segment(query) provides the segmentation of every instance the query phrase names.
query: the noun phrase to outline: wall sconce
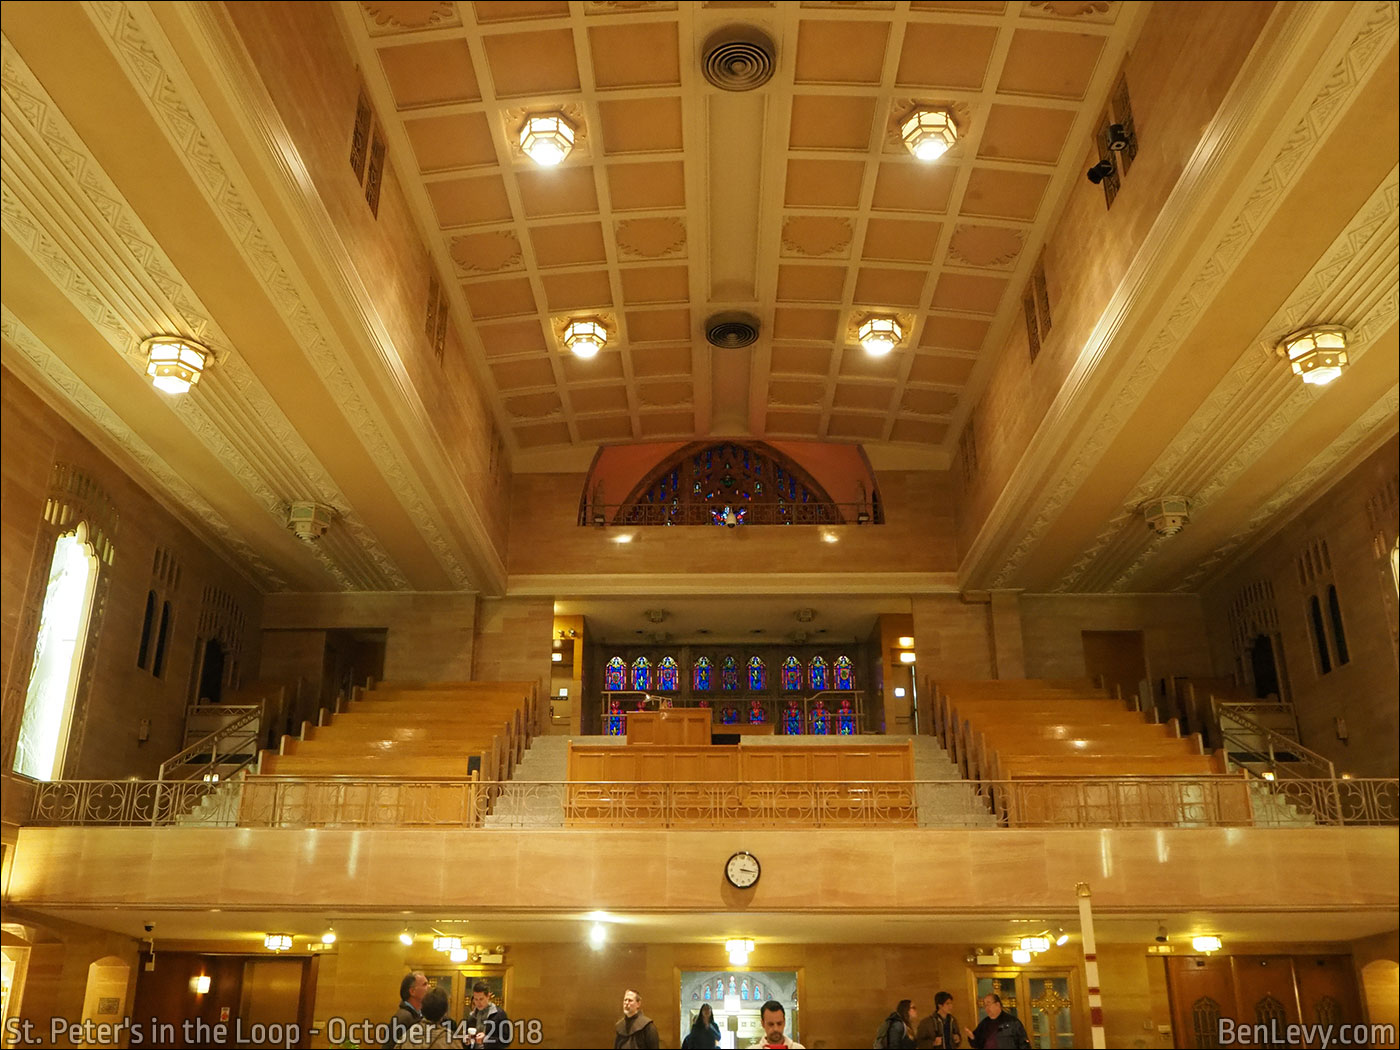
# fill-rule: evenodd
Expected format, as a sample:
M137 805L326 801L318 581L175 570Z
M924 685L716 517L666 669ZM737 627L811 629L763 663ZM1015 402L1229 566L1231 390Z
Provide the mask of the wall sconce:
M857 337L863 349L873 357L882 357L891 352L903 338L903 330L896 319L888 317L871 317L861 324L857 331Z
M897 646L901 648L913 648L916 640L911 636L899 636L897 639Z
M564 160L573 149L575 138L574 128L560 113L529 117L520 131L520 144L523 152L537 164L544 167L556 166Z
M600 950L605 946L607 939L607 929L602 923L595 923L590 929L588 935L588 940L591 948L596 951Z
M608 340L607 330L600 322L590 319L572 321L565 327L562 338L565 347L580 359L592 359L605 346Z
M293 940L292 935L281 933L271 933L264 936L264 947L268 950L275 952L287 951L291 949Z
M902 687L895 687L893 691L895 698L903 698L906 694L906 690Z
M1087 170L1086 177L1091 183L1097 185L1113 175L1115 170L1113 162L1104 158Z
M1220 950L1222 946L1222 939L1217 935L1203 935L1192 938L1192 947L1196 951L1209 955L1216 951Z
M562 663L563 659L563 655L562 652L556 651L551 653L551 660L555 663Z
M899 654L899 662L903 664L913 665L916 661L916 654L911 651L901 651Z
M470 961L470 953L465 949L459 948L448 952L450 961L454 963L461 964Z
M1020 965L1025 965L1030 963L1032 959L1032 953L1023 949L1014 949L1011 954L1013 962Z
M413 946L415 939L414 935L406 926L403 931L399 934L399 942L405 946Z
M203 975L197 975L191 978L190 985L192 993L196 995L203 995L209 993L211 986L211 977L207 974Z
M950 112L944 109L934 109L918 108L901 125L901 137L907 149L918 160L930 162L939 158L956 143L958 132Z
M330 945L335 943L337 939L333 926L328 926L327 930L321 935L321 944Z
M732 965L740 966L747 965L749 954L754 950L754 942L750 939L730 939L725 942L725 949Z
M153 385L166 394L181 394L197 383L212 355L209 349L191 340L176 336L155 336L143 340L141 347L147 358L146 374L152 378Z
M139 719L138 726L137 739L138 743L145 743L150 739L151 727L150 719Z
M1316 326L1301 330L1285 337L1278 346L1278 353L1287 359L1294 374L1310 385L1325 385L1336 379L1349 364L1347 349L1348 330L1339 326Z

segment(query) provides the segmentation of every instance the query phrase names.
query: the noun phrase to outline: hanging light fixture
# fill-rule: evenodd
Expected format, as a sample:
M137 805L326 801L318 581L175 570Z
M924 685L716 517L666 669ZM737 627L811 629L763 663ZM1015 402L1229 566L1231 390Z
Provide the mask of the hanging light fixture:
M433 947L435 951L449 953L461 949L461 941L459 937L440 935L436 935L433 940Z
M146 374L152 378L153 385L164 393L181 394L197 383L212 355L208 348L184 337L163 335L146 338L141 345L147 359Z
M608 340L607 329L599 322L592 319L573 320L564 328L563 343L574 355L582 359L592 359L605 346Z
M1038 953L1048 951L1051 943L1049 938L1044 936L1022 937L1019 944L1021 950L1031 953Z
M575 140L575 130L561 113L529 117L520 131L520 144L523 152L537 164L546 167L556 166L564 160L572 150Z
M1221 938L1217 935L1204 935L1192 937L1192 946L1194 950L1208 955L1221 949L1223 943Z
M1349 363L1347 348L1348 330L1339 326L1315 326L1294 333L1284 338L1278 348L1279 353L1287 359L1293 372L1309 385L1325 385L1338 378Z
M264 940L264 945L266 949L275 952L286 951L291 949L293 939L291 935L283 933L270 933L265 935Z
M754 942L750 939L730 939L725 942L725 948L732 965L742 966L747 964L749 955L754 950Z
M861 324L857 331L858 340L865 351L873 357L882 357L891 352L903 338L902 328L896 319L889 317L871 317Z
M950 112L940 108L918 108L901 124L901 137L907 149L918 160L930 162L939 158L956 143L958 133Z

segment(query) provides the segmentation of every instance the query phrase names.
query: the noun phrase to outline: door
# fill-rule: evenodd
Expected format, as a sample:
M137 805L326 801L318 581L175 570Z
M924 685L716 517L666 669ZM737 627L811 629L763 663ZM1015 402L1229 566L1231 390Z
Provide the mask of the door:
M1079 1000L1075 970L1067 970L999 968L991 971L973 971L973 988L976 1017L968 1026L969 1030L986 1016L980 1001L988 994L998 994L1004 1011L1020 1019L1026 1029L1031 1045L1039 1050L1067 1050L1076 1046L1075 1029L1084 1025L1084 1004Z
M1168 984L1176 1047L1205 1050L1220 1046L1220 1022L1222 1017L1234 1019L1237 1014L1231 957L1190 957L1173 957L1167 960Z
M1140 682L1147 678L1147 665L1143 632L1139 630L1127 631L1082 631L1086 674L1095 680L1102 678L1106 688L1111 692L1117 687L1124 698L1137 696Z

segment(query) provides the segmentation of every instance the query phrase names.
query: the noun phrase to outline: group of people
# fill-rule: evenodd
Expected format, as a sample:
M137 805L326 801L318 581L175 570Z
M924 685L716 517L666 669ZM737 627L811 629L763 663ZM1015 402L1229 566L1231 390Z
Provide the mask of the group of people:
M442 987L431 987L425 974L417 970L404 977L400 986L400 1004L388 1026L388 1035L382 1045L382 1050L456 1048L460 1047L475 1050L493 1050L511 1045L512 1028L504 1011L493 1002L489 985L482 981L473 983L470 1013L459 1023L447 1017L450 996Z
M875 1046L899 1050L913 1050L917 1048L940 1048L944 1050L967 1047L977 1050L1020 1050L1031 1046L1025 1027L1017 1017L1005 1011L999 995L990 992L981 999L984 1016L970 1033L960 1025L953 1013L954 996L946 991L939 991L934 998L935 1012L920 1022L917 1009L910 999L901 1000L881 1025L876 1037Z
M461 1047L484 1050L511 1046L512 1027L504 1011L493 1002L489 986L480 980L473 985L470 1012L460 1023L447 1018L448 993L440 987L431 987L424 973L416 971L404 977L400 987L401 1002L389 1025L390 1033L381 1050L432 1050ZM902 999L877 1030L874 1046L894 1050L937 1047L941 1050L1027 1050L1031 1046L1025 1027L1017 1017L1005 1011L999 995L990 992L980 1001L985 1015L971 1032L963 1028L953 1014L954 996L942 990L934 996L935 1012L921 1021L913 1000ZM621 1017L615 1026L614 1050L659 1050L660 1036L655 1022L643 1012L641 994L631 987L624 992ZM785 1006L774 999L761 1006L760 1019L765 1034L756 1047L803 1049L787 1035ZM721 1046L721 1031L709 1003L703 1004L682 1044L682 1050L713 1050Z

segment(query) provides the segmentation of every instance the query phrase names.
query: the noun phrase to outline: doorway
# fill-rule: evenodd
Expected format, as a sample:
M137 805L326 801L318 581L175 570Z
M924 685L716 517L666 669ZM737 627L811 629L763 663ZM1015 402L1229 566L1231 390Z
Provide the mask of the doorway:
M970 972L976 1015L967 1026L969 1030L986 1016L980 1002L988 993L1000 996L1003 1010L1020 1019L1026 1030L1031 1046L1043 1050L1067 1050L1076 1046L1076 1031L1088 1031L1086 1005L1079 996L1077 973L1072 969L997 969Z
M220 703L222 698L222 688L224 677L225 656L222 644L217 638L209 638L205 643L200 664L200 675L196 698L196 703Z
M760 1018L762 1005L770 1000L783 1004L789 1037L800 1042L798 973L794 971L726 971L683 971L680 976L680 1027L677 1045L688 1035L703 1005L709 1005L720 1030L720 1046L726 1048L755 1046L762 1042L764 1034Z
M1138 696L1140 684L1148 677L1143 631L1137 630L1125 631L1082 631L1086 675L1096 680L1100 679L1111 694L1116 687L1124 698Z
M1270 636L1261 634L1254 639L1250 647L1250 660L1255 696L1259 698L1266 698L1271 696L1280 701L1284 700L1279 665L1276 640Z

